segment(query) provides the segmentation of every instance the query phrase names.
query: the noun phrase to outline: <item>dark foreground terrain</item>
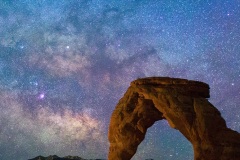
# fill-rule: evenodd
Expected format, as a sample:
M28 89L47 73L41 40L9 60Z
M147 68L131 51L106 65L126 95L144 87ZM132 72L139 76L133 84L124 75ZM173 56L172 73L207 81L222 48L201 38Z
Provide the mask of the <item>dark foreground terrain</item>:
M32 159L27 159L30 160L108 160L106 159L86 159L76 156L70 156L62 157L62 158L55 155L51 155L47 157L39 156L38 156ZM148 160L154 160L152 159L145 159Z
M107 160L105 159L85 159L77 156L73 156L59 157L56 155L51 155L47 157L39 156L38 156L32 159L28 159L31 160Z

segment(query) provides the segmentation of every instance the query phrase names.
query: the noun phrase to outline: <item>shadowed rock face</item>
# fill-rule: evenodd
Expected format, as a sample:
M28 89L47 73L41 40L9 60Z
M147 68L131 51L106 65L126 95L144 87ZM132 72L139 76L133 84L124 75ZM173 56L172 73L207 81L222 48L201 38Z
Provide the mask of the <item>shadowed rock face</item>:
M192 143L194 151L194 160L240 160L240 134L226 127L226 124L220 113L206 98L209 98L209 86L203 82L191 81L183 79L152 77L133 81L124 96L120 100L112 114L109 129L109 136L110 146L108 160L129 160L136 152L138 146L144 139L147 129L154 124L155 121L166 119L171 127L178 130Z

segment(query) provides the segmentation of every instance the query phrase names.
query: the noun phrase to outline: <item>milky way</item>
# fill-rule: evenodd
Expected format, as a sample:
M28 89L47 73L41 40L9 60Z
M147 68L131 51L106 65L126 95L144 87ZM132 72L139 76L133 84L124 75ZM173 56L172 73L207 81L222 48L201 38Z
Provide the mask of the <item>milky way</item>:
M118 101L124 93L133 79L149 76L163 76L176 77L202 81L208 83L211 88L211 95L210 102L218 108L227 122L228 127L240 132L240 73L240 0L200 0L193 2L189 1L139 0L114 1L102 0L43 0L35 1L27 0L13 1L0 1L0 141L0 158L5 160L12 159L24 160L41 155L45 156L55 154L59 156L76 155L86 158L107 158L108 148L107 132L110 116ZM134 159L159 158L179 160L193 159L193 152L191 144L176 130L170 128L167 122L161 121L150 128L143 143L139 147Z

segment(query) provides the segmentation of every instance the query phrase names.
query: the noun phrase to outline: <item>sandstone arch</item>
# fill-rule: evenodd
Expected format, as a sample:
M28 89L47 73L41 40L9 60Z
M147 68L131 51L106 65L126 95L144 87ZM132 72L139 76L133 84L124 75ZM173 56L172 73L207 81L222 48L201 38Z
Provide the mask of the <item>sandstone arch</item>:
M120 100L112 114L109 129L109 138L110 146L108 160L129 160L136 152L138 146L144 139L147 129L154 124L154 122L165 118L173 129L174 128L178 130L192 143L194 151L194 160L240 160L240 134L237 132L227 128L226 124L220 113L206 98L209 98L209 86L203 82L191 81L185 79L181 79L164 77L151 77L133 81L125 94Z

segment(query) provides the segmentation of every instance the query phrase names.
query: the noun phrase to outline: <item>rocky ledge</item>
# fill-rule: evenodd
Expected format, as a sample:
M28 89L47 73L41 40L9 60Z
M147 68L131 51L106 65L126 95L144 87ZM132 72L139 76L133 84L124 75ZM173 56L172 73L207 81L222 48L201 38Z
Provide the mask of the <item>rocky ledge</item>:
M153 122L164 119L167 120L171 127L178 130L192 143L194 151L194 160L240 160L240 134L237 132L227 128L225 120L222 118L220 112L205 98L209 98L209 87L206 83L175 78L163 77L150 77L133 81L125 94L120 100L112 114L109 129L109 139L110 145L108 159L111 160L129 160L136 152L138 146L144 139L147 129L155 123Z

